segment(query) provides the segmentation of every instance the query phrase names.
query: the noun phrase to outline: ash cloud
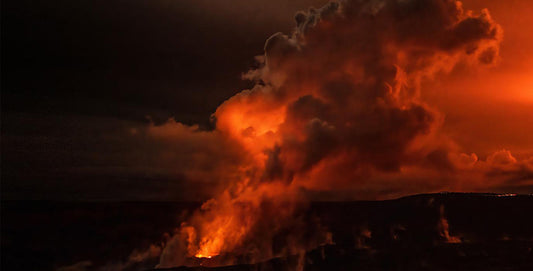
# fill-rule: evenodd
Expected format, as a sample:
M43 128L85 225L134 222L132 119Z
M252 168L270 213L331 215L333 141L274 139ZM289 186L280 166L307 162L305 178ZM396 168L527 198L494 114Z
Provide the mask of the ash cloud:
M256 57L258 67L244 74L242 78L255 82L255 86L232 97L219 106L213 116L215 131L206 131L171 120L162 126L153 125L144 131L151 140L159 141L167 151L161 151L160 159L170 168L174 164L190 183L209 180L206 194L216 195L215 191L243 182L256 187L264 182L281 182L295 190L305 191L312 197L330 192L329 199L339 192L339 199L363 198L368 199L388 198L408 194L446 190L469 191L488 191L508 186L514 180L527 186L531 176L528 166L496 171L475 154L467 154L439 128L445 119L445 112L440 112L424 101L421 94L428 90L421 87L422 83L461 64L463 71L496 64L499 59L499 45L503 38L503 31L486 10L475 12L465 9L460 1L433 0L429 1L384 1L352 1L332 2L319 9L312 9L295 14L296 26L291 34L276 33L265 42L265 55Z
M524 175L516 161L507 157L512 167L497 170L501 153L480 162L476 154L463 154L460 147L439 130L445 116L423 100L422 82L449 71L459 64L472 68L496 64L503 32L486 9L476 13L464 9L460 1L442 0L398 0L356 1L330 2L319 10L313 8L295 15L296 26L292 34L276 33L265 42L265 55L257 57L258 67L247 72L242 78L255 82L255 86L232 97L219 106L213 116L217 126L213 132L202 132L208 147L214 141L230 143L238 158L233 171L228 170L213 174L217 179L230 179L224 191L203 206L172 238L183 256L169 260L163 256L160 266L183 264L187 257L217 255L255 246L256 260L276 255L259 248L268 248L268 243L284 226L298 224L293 219L296 203L308 196L331 192L337 200L350 193L349 198L384 198L410 194L445 190L468 191L495 189L510 178L498 178L487 183L482 180L491 175ZM274 223L262 237L255 235L263 217L271 217L272 210L287 210L279 214L279 224ZM167 123L169 129L176 125L185 134L191 133L190 129L178 123ZM162 255L176 255L175 246L164 248ZM219 164L214 168L224 168L224 159L205 159ZM204 144L200 142L197 146L200 154ZM196 141L194 134L190 134L191 140ZM191 152L190 158L198 154Z
M509 151L503 150L481 159L474 153L468 154L440 129L445 115L423 100L423 82L450 71L457 65L470 69L497 64L503 31L486 10L475 12L464 9L460 1L442 0L353 0L330 3L319 9L313 8L295 15L296 26L291 34L276 33L265 42L264 55L256 57L257 65L242 76L255 85L220 104L213 116L214 130L206 131L171 120L162 125L153 125L135 130L135 134L158 146L154 152L167 170L173 167L191 183L206 181L209 185L197 188L214 196L177 228L161 247L159 268L186 264L196 257L218 257L219 264L233 264L232 255L247 254L252 262L299 252L333 240L325 228L302 226L302 218L297 215L309 199L343 200L350 199L379 199L446 190L459 191L500 192L530 186L532 171L531 159L517 160ZM282 247L274 250L272 240L282 240ZM297 229L299 234L285 234ZM311 240L300 236L316 236Z
M356 180L373 171L388 172L399 172L402 166L418 164L451 165L447 157L450 150L446 139L437 139L438 128L443 116L420 98L420 81L432 78L437 72L449 71L458 63L467 63L472 66L493 64L497 61L499 44L502 38L502 28L492 20L488 11L484 10L477 14L463 9L460 1L392 1L354 1L332 2L319 9L310 9L295 16L297 26L291 35L277 33L267 40L260 68L248 72L244 78L256 81L256 86L226 101L216 110L217 129L239 141L274 142L276 151L266 151L268 157L264 175L282 178L289 182L296 181L304 186L312 182L311 188L320 188L320 182L332 182L324 176L336 176ZM247 130L263 131L245 139L233 129L237 126Z

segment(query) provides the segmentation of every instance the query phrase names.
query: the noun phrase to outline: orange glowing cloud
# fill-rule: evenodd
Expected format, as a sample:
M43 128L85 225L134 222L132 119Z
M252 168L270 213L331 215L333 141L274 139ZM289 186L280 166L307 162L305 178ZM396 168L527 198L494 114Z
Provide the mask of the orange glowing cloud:
M442 109L453 105L454 99L437 99L448 92L436 83L438 77L453 77L460 70L466 74L481 67L494 66L499 62L503 30L486 8L477 13L465 9L460 1L446 0L382 0L332 2L319 9L312 9L296 14L296 28L291 35L276 33L265 43L265 55L258 58L259 68L249 71L244 77L255 82L255 86L225 101L215 112L216 127L215 131L203 131L171 121L163 126L151 126L148 133L152 136L176 141L188 150L183 157L184 170L190 178L215 178L224 183L223 191L202 206L171 240L163 252L161 267L184 264L187 257L217 257L223 259L227 253L252 253L254 261L274 256L270 242L278 231L296 223L293 215L299 203L311 195L340 199L350 198L369 199L394 197L409 194L447 190L462 191L492 191L527 186L533 177L533 167L529 158L517 159L509 150L495 150L481 154L466 150L446 124L448 116ZM293 242L305 247L315 245L326 239L312 243ZM443 221L443 233L447 239L454 240L448 233ZM473 105L466 105L461 110L470 110Z

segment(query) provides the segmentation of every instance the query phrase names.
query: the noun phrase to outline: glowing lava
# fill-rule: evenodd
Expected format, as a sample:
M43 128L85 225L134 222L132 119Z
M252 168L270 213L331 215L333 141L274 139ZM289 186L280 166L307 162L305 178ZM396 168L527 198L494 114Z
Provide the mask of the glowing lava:
M196 258L201 258L199 259L204 258L208 258L209 259L213 257L213 256L204 255L200 254L195 255ZM214 256L216 256L215 254Z

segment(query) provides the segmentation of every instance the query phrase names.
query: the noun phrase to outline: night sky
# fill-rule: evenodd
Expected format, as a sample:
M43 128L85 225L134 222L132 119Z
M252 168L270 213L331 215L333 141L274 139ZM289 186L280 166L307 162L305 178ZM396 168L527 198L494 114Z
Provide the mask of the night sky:
M250 85L241 79L241 74L254 64L254 56L262 54L265 41L270 35L279 31L291 32L295 12L312 5L319 6L328 1L233 1L232 6L225 1L182 1L166 0L144 1L2 1L2 199L180 199L183 188L177 175L151 173L142 169L143 159L151 160L138 141L126 138L131 127L147 125L149 118L158 125L172 117L186 124L200 124L203 129L211 129L210 116L221 102Z
M205 199L214 193L209 188L215 180L199 177L193 181L180 169L180 159L167 159L168 152L177 153L188 146L159 141L142 132L149 127L163 125L170 118L187 125L198 125L199 129L209 131L216 127L210 117L222 102L244 89L253 87L253 83L241 79L243 73L257 65L254 56L262 55L266 39L276 32L290 33L295 25L294 16L298 10L304 10L311 6L320 7L328 1L308 0L286 1L279 0L187 1L165 0L140 1L64 0L54 1L2 0L2 62L1 165L2 199L107 200L190 200ZM460 71L453 72L431 86L435 89L451 88L452 92L429 92L426 98L435 102L437 108L446 113L447 124L442 127L468 153L476 153L483 159L502 149L510 150L519 159L533 157L533 113L532 48L532 40L523 26L530 24L533 11L528 1L510 1L504 7L496 1L487 1L494 18L502 25L506 35L501 48L502 62L491 71L462 76ZM489 86L485 99L475 98L481 85ZM533 191L531 182L520 183L519 193ZM483 1L464 1L477 10L485 7ZM525 168L521 177L531 181L533 174ZM512 193L514 188L501 188ZM453 90L462 95L458 99Z

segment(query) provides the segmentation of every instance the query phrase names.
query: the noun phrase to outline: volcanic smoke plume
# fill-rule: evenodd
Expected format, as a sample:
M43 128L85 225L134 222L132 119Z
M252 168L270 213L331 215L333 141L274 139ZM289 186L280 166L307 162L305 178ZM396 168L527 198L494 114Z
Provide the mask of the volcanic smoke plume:
M220 105L213 115L217 127L212 131L202 131L171 120L163 126L150 126L147 132L156 137L165 138L188 149L181 165L190 179L206 178L219 181L222 187L221 192L202 206L167 242L161 256L160 267L178 266L193 256L208 258L229 253L248 256L249 261L258 261L282 254L295 254L301 250L332 241L326 230L317 223L297 232L293 229L301 227L297 214L308 196L337 191L349 191L353 197L380 198L446 189L461 190L479 190L497 186L516 173L531 176L533 161L517 161L510 153L503 151L480 162L475 154L463 154L457 145L438 129L444 116L422 100L422 83L460 64L471 68L481 65L492 65L498 61L502 30L486 10L475 12L465 10L460 1L446 0L350 0L330 3L319 9L313 9L295 14L296 27L290 35L276 33L267 40L264 55L257 57L258 67L247 72L243 77L254 82L254 87L241 92ZM274 249L273 240L277 240L283 236L280 248ZM480 186L478 181L485 178L490 180Z

